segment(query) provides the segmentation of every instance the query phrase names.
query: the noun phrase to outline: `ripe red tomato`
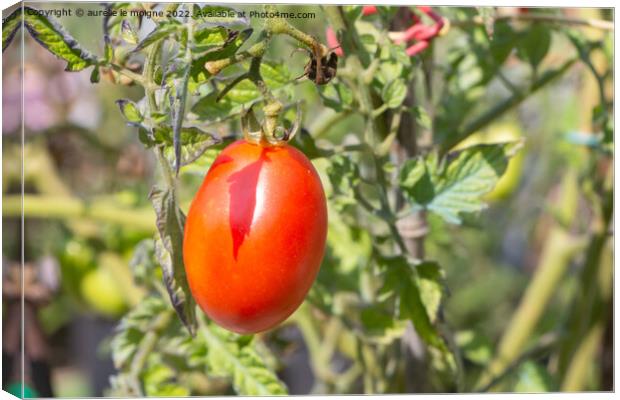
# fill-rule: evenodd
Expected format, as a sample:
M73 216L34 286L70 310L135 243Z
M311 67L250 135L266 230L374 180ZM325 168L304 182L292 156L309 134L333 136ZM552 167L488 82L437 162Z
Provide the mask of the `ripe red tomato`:
M183 252L188 281L194 298L205 313L219 325L239 333L254 333L272 328L293 313L301 303L316 277L324 254L327 229L327 212L325 195L317 172L303 153L291 146L263 146L240 140L226 147L213 163L193 201L186 221Z

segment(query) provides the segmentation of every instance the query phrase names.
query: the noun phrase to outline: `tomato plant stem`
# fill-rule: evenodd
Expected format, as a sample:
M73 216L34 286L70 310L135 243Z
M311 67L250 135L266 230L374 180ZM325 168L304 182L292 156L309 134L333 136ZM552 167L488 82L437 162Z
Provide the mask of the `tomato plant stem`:
M359 94L358 99L360 103L360 110L365 115L368 122L365 134L365 143L368 144L370 149L375 149L379 142L378 136L380 131L388 131L378 127L379 122L378 120L379 116L373 113L374 109L370 89L365 79L366 74L362 64L362 60L369 57L359 44L359 40L355 27L347 27L340 7L326 6L324 10L331 24L335 31L342 35L342 43L347 43L347 46L352 46L359 47L357 53L348 52L345 48L345 54L348 54L347 59L347 67L356 79L355 83L357 91ZM376 178L379 184L381 211L382 215L393 215L389 204L387 192L385 188L387 183L385 177L378 154L372 153L375 170ZM384 218L399 248L402 252L406 253L406 247L394 223L388 218Z
M157 112L159 108L157 102L155 90L150 84L154 85L154 75L157 61L163 45L163 41L159 41L152 45L146 57L143 70L143 78L150 85L144 87L148 107L147 112L149 116ZM164 149L157 145L153 150L160 165L164 179L168 188L175 188L175 180L169 164L164 155Z
M143 72L142 79L145 83L144 88L147 100L149 114L155 113L158 109L155 93L157 87L154 83L154 75L157 59L161 51L163 45L163 41L159 41L152 45L146 56L143 68Z
M560 280L563 276L573 256L579 252L583 246L579 245L563 228L556 227L550 234L535 274L524 295L516 311L507 326L504 335L500 341L495 359L489 364L488 369L479 382L478 387L485 386L495 377L503 373L506 367L516 360L525 347L544 311Z
M599 321L586 331L579 344L574 350L572 359L569 365L560 389L563 392L577 392L587 390L586 386L590 368L593 363L604 332L604 321Z
M113 63L109 63L103 66L108 67L117 72L131 79L145 88L155 89L158 87L154 83L147 81L144 76L134 72L126 68Z
M177 92L177 102L178 106L174 113L174 126L173 130L174 138L175 168L176 176L179 173L181 165L181 131L185 115L186 102L188 94L188 86L190 78L190 73L192 60L191 49L191 40L193 33L193 26L191 23L186 25L185 35L186 39L185 46L185 53L184 58L185 68L180 89Z
M307 46L311 50L318 48L321 52L320 56L323 57L328 53L327 47L320 43L312 36L307 34L288 23L285 19L278 17L273 17L268 14L268 17L265 23L265 28L270 32L276 34L285 34L293 38ZM265 10L269 13L273 13L277 11L275 5L265 5Z
M607 315L606 310L610 306L611 296L611 280L607 279L611 271L609 257L611 250L608 245L609 241L608 232L613 212L613 202L611 172L603 183L604 187L596 220L592 227L593 233L587 248L579 281L580 285L575 305L567 326L570 334L562 341L558 363L559 374L563 377L563 387L569 387L573 390L582 390L585 378L583 374L587 374L587 360L592 358L595 349L591 348L594 337L602 335L599 331L603 329Z

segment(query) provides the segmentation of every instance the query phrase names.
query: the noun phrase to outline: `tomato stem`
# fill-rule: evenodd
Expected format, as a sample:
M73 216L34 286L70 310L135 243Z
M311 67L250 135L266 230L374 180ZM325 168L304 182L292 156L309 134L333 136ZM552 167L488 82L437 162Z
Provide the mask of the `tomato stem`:
M157 58L158 58L164 41L159 41L153 44L145 59L143 71L143 80L150 85L144 87L145 93L147 100L147 115L151 116L153 114L157 112L159 108L155 94L155 90L152 85L156 86L154 82L154 76ZM164 150L162 147L156 146L154 152L159 163L166 183L169 188L174 188L175 182L170 166L164 155Z
M278 17L268 17L265 23L265 29L274 34L285 34L295 39L306 46L312 51L318 48L320 51L320 56L324 57L329 53L329 49L315 38L296 28L289 23L285 19ZM265 5L265 9L268 13L268 15L277 11L274 5Z

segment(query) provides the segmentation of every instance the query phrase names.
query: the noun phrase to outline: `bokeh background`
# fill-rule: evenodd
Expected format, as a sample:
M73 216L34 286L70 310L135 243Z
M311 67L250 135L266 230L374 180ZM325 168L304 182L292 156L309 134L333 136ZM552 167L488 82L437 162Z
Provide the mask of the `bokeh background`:
M25 318L29 353L47 364L55 397L103 396L113 369L109 348L109 339L122 314L141 299L142 293L133 285L128 263L137 242L154 234L154 215L147 197L151 185L159 179L153 156L140 144L134 128L127 127L114 102L117 98L141 99L141 88L110 83L112 76L103 76L99 84L90 84L88 71L65 73L64 65L26 35L23 67L19 32L17 40L4 52L2 71L3 210L4 354L15 354L15 299L10 296L20 258L20 236L24 235L25 259L28 269L25 298L30 299ZM525 148L510 168L502 190L489 199L489 208L476 220L456 229L431 216L427 254L445 267L449 293L445 309L446 321L469 347L468 363L486 363L492 356L492 350L539 262L544 241L553 223L550 210L571 184L571 176L565 171L577 170L586 157L583 150L565 138L590 130L592 108L598 100L596 83L583 65L577 65L562 78L530 98L481 134L492 136L525 138ZM279 372L292 393L309 393L314 382L304 342L294 327L283 327L279 336L289 343L282 357L285 368ZM566 318L577 283L578 258L558 287L538 329L540 334L551 332ZM101 18L62 17L59 21L87 48L100 55L103 51ZM598 346L602 357L588 381L589 389L604 390L612 389L612 311ZM305 126L310 130L321 123L323 107L312 83L301 83L296 89L306 100ZM189 167L182 175L182 203L185 209L206 171ZM270 50L301 75L305 61L303 57L287 57L293 44L283 40ZM360 127L360 121L352 118L338 122L327 134L326 140L337 142ZM551 65L573 49L565 39L556 35L545 62ZM438 60L464 37L455 28L436 41ZM610 19L610 12L591 9L569 9L561 11L567 16ZM22 155L27 203L24 233L20 229L20 179ZM306 31L323 38L325 26L322 19L294 21ZM577 197L576 222L586 227L591 217L585 199ZM522 63L508 61L505 72L509 79L523 75ZM488 102L505 94L506 88L494 83L488 89ZM15 378L16 369L4 363L4 383ZM21 97L24 101L24 148L21 144ZM533 362L517 372L527 377L529 369L539 368ZM77 7L73 4L45 4L45 8ZM605 253L611 281L611 247ZM220 134L235 133L236 125L222 128ZM96 3L79 5L85 10L100 8ZM361 243L356 243L350 257L355 257ZM304 7L319 14L317 7ZM589 35L601 35L600 31L592 30ZM20 75L24 73L23 93ZM604 44L612 47L611 37Z

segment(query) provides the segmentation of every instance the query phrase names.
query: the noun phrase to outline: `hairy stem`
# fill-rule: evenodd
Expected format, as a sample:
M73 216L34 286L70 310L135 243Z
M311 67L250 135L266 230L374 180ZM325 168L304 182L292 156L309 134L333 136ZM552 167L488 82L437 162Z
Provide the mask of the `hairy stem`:
M312 36L307 34L288 23L285 19L277 17L268 17L265 26L268 31L274 34L285 34L295 39L299 42L304 44L311 50L318 48L321 52L320 56L323 57L328 53L327 47L320 43ZM275 5L265 5L265 10L270 13L277 11Z
M147 100L148 109L147 112L149 116L158 111L159 108L157 102L155 91L158 87L154 83L154 75L158 57L159 57L163 45L163 41L159 41L152 45L146 57L143 72L143 77L146 83L155 85L154 88L150 85L144 87ZM164 149L157 145L153 150L160 165L164 179L168 188L175 188L175 180L169 164L164 155Z
M267 40L255 44L245 51L236 54L228 58L219 60L212 61L205 63L205 69L212 75L216 75L225 68L238 63L249 60L256 57L262 57L267 49Z
M110 68L116 72L129 78L136 82L145 88L148 88L152 90L156 89L157 85L153 83L146 80L143 75L141 75L126 68L113 63L109 63L103 66Z
M192 58L190 42L193 34L192 24L187 24L186 28L187 42L185 45L185 56L184 54L185 70L183 76L180 90L177 93L177 98L178 106L174 113L174 128L173 133L174 141L175 163L175 172L177 176L181 166L181 130L185 116L185 112L188 93L188 87L189 83Z

